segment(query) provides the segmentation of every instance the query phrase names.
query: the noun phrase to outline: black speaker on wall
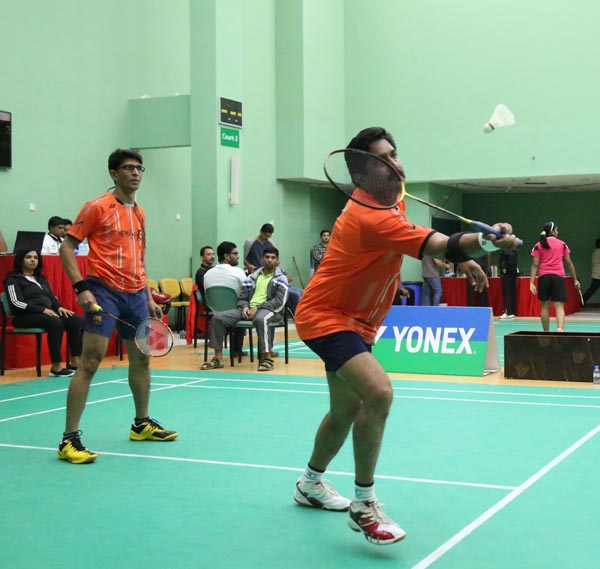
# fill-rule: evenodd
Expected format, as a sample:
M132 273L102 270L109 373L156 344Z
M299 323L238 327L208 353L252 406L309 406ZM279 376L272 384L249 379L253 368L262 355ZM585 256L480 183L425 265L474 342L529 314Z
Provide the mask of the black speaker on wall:
M12 143L11 139L12 119L12 113L5 111L0 111L0 168L11 168L12 164Z

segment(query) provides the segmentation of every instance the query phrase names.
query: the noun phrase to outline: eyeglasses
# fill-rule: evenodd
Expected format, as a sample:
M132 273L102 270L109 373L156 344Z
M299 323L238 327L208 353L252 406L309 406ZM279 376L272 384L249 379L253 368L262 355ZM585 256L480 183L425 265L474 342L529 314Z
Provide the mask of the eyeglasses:
M117 169L120 169L125 170L129 172L134 172L132 171L136 170L139 172L143 172L145 171L145 167L141 165L130 164L126 164L126 165L121 166Z

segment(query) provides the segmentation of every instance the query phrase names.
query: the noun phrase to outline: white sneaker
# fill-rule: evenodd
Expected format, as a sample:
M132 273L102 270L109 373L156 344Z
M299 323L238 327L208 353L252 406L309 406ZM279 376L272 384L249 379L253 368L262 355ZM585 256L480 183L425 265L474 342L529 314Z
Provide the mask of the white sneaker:
M351 501L338 493L334 487L324 480L318 481L303 481L302 477L297 481L294 499L299 505L335 511L345 511L349 509Z
M505 311L503 314L498 317L501 319L505 319L509 317Z
M349 511L348 525L353 531L360 532L362 531L369 542L378 545L383 545L395 543L402 540L406 537L406 532L397 524L388 518L383 512L379 501L377 499L370 501L352 501Z
M513 314L508 314L507 313L506 318L509 319L515 318L515 315Z

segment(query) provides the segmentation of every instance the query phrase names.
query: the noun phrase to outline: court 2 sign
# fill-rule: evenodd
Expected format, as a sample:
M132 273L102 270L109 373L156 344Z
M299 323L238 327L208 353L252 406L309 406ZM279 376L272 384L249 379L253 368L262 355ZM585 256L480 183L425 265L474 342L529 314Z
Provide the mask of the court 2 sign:
M220 135L221 141L221 146L226 146L236 148L240 148L240 131L235 129L221 127L220 131L221 131Z
M421 373L481 376L499 370L498 352L491 308L459 307L435 307L393 306L379 330L373 352L386 371L408 373Z

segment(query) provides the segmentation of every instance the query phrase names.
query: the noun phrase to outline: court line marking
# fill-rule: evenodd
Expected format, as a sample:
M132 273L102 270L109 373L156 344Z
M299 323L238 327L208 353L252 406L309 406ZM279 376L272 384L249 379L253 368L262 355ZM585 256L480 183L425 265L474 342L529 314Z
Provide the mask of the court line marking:
M394 395L393 399L411 399L422 400L445 401L473 403L512 405L534 406L549 407L572 408L581 408L600 409L600 403L596 405L577 404L518 401L486 399L478 399L443 397L420 396L400 395ZM176 384L185 387L204 389L215 389L241 391L251 391L281 393L329 395L329 390L318 391L312 390L275 389L252 387L216 386L202 385L196 385Z
M51 395L54 394L68 391L68 387L64 387L66 388L61 388L50 391L41 392L39 393L20 396L15 397L6 399L0 399L0 403L12 402L15 401L47 395ZM123 380L127 381L127 378L120 378L118 379L95 383L91 383L90 387L96 387L116 383L120 384Z
M221 466L283 471L304 472L305 468L239 462L223 461L182 457L176 457L102 451L97 451L99 455L129 458L135 458L166 461L212 465ZM375 475L375 478L396 481L467 487L500 490L513 490L517 487L513 486L467 482L461 482L446 480L393 476L391 475ZM0 443L0 447L6 448L31 450L50 451L56 452L56 448L30 445L20 445L16 444ZM335 471L331 471L327 470L327 475L337 475L355 478L355 472Z
M8 417L0 419L0 423L1 423L13 420L27 418L59 411L66 410L66 406L62 406L56 408L44 410L16 416ZM85 405L90 405L112 401L125 398L131 398L132 396L131 391L126 394L92 401L88 401ZM149 390L153 393L154 392L163 391L180 387L185 387L192 383L196 383L204 380L195 380L186 384L176 384ZM121 380L114 380L115 384Z
M400 387L393 385L393 391L418 391L448 393L461 393L489 395L500 395L504 396L508 395L521 397L525 396L546 398L573 399L591 399L600 401L600 392L596 395L572 395L546 394L526 392L521 393L517 392L492 391L439 388L409 387ZM207 380L224 382L226 381L237 382L258 383L296 385L327 385L326 381L314 382L279 381L257 380L211 376L206 378ZM189 376L173 376L153 374L152 378L165 379L189 379ZM550 389L564 389L559 387L557 388L547 388Z
M512 491L493 506L478 517L414 566L412 569L425 569L441 558L444 555L513 501L554 468L599 432L600 432L600 425L598 425L568 448L544 466L528 479Z

